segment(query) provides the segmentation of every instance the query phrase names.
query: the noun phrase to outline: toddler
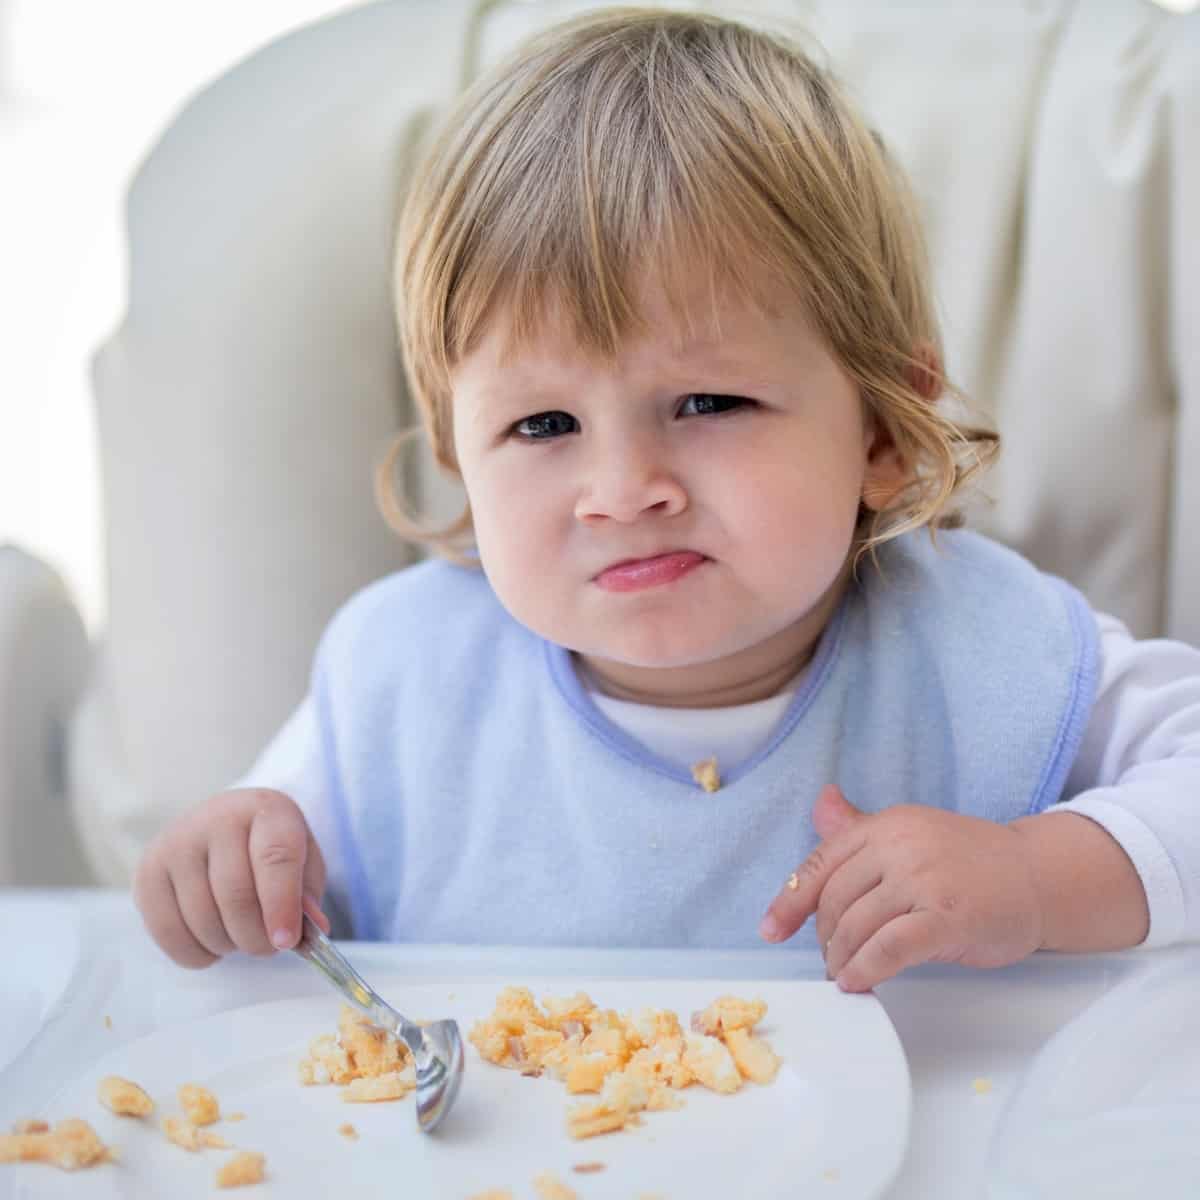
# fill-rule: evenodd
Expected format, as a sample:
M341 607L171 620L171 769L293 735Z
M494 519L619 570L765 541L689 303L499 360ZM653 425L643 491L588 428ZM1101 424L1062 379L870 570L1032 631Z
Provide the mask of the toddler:
M467 93L414 176L398 238L397 303L408 375L434 456L464 484L469 509L448 529L422 528L395 498L395 450L381 472L383 507L398 530L442 553L363 589L335 616L317 648L308 696L239 786L210 799L160 835L140 864L134 893L150 933L178 963L199 967L236 948L257 954L296 944L302 910L356 938L423 942L738 948L818 944L841 987L862 991L923 960L996 967L1041 949L1102 950L1195 938L1200 920L1200 653L1173 642L1137 642L1070 587L988 540L953 527L965 482L991 457L996 439L945 412L946 382L919 231L901 172L832 80L787 40L708 15L626 9L590 14L543 33Z

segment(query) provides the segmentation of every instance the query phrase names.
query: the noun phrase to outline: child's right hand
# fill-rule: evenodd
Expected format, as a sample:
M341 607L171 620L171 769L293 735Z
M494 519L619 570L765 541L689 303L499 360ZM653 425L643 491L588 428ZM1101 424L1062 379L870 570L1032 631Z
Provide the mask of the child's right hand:
M284 793L266 789L240 789L218 794L168 827L148 848L135 874L134 897L149 933L174 961L186 967L203 968L234 949L261 956L294 946L299 939L302 907L328 933L330 924L319 907L327 878L322 854L299 807Z

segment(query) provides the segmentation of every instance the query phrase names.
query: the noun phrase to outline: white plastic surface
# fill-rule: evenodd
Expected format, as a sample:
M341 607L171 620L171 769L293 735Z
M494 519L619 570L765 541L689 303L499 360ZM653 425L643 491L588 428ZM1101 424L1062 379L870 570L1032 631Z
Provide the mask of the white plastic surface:
M340 999L329 995L244 1007L170 1028L119 1048L75 1077L50 1103L49 1120L80 1115L120 1152L119 1166L104 1166L71 1178L35 1165L16 1168L16 1197L106 1198L157 1194L156 1183L170 1177L173 1197L209 1196L226 1151L187 1154L166 1142L157 1125L162 1116L179 1109L175 1091L184 1081L205 1084L219 1097L224 1112L243 1111L245 1121L211 1127L235 1146L265 1153L272 1193L303 1200L334 1195L400 1194L454 1200L498 1187L528 1196L536 1174L550 1169L590 1200L625 1200L640 1193L674 1197L789 1196L834 1189L839 1200L880 1198L902 1164L909 1135L911 1092L907 1064L890 1020L874 996L845 994L826 982L520 979L538 998L584 991L602 1008L671 1007L683 1021L724 993L765 998L769 1007L760 1031L785 1062L774 1082L725 1097L695 1086L684 1091L682 1110L644 1114L644 1123L623 1133L577 1142L566 1133L567 1107L595 1097L572 1096L549 1074L535 1080L485 1063L468 1044L465 1080L455 1108L435 1136L418 1132L411 1102L348 1106L335 1087L302 1087L295 1068L314 1036L335 1031ZM465 1030L491 1012L501 983L423 982L395 976L374 981L381 992L418 1019L454 1016ZM106 1074L122 1075L143 1085L158 1105L152 1120L113 1117L96 1101L97 1082ZM572 1173L572 1165L599 1160L606 1169L584 1178ZM337 1132L349 1120L361 1136L350 1143Z
M1174 950L1150 967L1118 984L1046 1043L1007 1106L993 1140L989 1156L989 1194L992 1200L1056 1200L1077 1196L1095 1200L1127 1200L1138 1195L1160 1200L1193 1200L1200 1195L1200 948Z

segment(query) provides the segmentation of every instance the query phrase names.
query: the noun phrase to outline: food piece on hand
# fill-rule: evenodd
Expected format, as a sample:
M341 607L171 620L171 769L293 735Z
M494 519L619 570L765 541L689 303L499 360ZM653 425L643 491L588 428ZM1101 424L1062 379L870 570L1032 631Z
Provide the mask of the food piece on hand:
M74 1118L61 1121L52 1129L34 1127L45 1126L44 1122L22 1122L29 1131L0 1136L0 1163L38 1162L56 1166L64 1170L74 1170L114 1160L116 1156L113 1150L106 1146L87 1122Z
M230 1188L249 1185L263 1182L265 1178L265 1156L261 1153L245 1151L237 1154L219 1169L216 1176L216 1185L221 1188Z
M209 1090L197 1084L185 1083L178 1088L179 1103L188 1119L193 1125L204 1126L216 1122L220 1116L219 1104L214 1094Z

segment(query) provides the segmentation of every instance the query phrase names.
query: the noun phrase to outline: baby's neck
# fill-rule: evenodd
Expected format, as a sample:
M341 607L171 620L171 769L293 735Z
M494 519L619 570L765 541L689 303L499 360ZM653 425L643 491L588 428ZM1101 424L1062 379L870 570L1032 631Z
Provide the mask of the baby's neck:
M594 661L577 661L593 687L603 695L629 702L660 707L699 709L731 707L753 703L778 694L803 670L812 656L812 647L803 652L762 672L752 673L732 681L724 677L706 682L701 668L659 671L652 686L646 686L640 678L635 682L624 682L613 674L614 666L619 676L619 664L603 664L598 668Z

